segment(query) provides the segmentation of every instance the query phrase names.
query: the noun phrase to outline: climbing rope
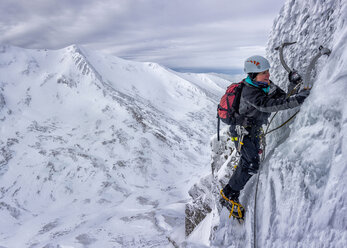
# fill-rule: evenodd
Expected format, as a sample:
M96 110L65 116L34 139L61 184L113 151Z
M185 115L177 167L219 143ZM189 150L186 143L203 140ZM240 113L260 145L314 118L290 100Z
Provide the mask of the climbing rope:
M280 125L277 127L269 131L268 130L271 124L278 112L278 111L275 113L268 124L265 133L262 129L261 137L260 135L261 139L262 153L261 162L263 162L265 158L266 148L266 143L265 139L266 135L272 133L272 132L277 130L284 126L292 120L299 112L299 110L288 119ZM256 220L257 198L258 188L260 175L261 169L257 174L256 184L255 197L254 203L253 224L253 242L254 246L252 247L256 248L257 247L256 240ZM288 94L287 98L288 97L295 92L295 88L300 87L299 84Z
M270 133L279 129L288 123L293 119L295 118L299 111L298 111L287 120L283 123L277 127L269 131L268 130L274 118L277 114L278 112L275 113L268 124L265 133L262 129L261 139L262 153L261 162L263 162L265 158L266 146L265 136ZM257 197L259 181L261 170L261 168L257 174L256 184L255 195L254 203L253 222L253 242L254 246L252 247L256 248L257 247L256 231L257 222L256 222L257 202Z
M297 112L293 114L290 118L283 123L277 127L271 130L266 132L264 135L270 134L270 133L279 129L288 123L293 119L294 119L297 114L300 112L298 110Z

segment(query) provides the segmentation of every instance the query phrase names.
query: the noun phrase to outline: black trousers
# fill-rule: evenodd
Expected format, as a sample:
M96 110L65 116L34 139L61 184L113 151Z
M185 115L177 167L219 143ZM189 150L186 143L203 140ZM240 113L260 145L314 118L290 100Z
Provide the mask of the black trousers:
M237 191L241 191L252 176L258 172L260 160L259 156L260 142L260 127L250 127L245 129L250 133L244 137L243 142L243 146L242 144L240 161L235 171L230 179L228 183L233 190ZM230 129L231 134L237 136L236 132L233 126L231 126ZM238 142L235 142L236 146L238 146Z

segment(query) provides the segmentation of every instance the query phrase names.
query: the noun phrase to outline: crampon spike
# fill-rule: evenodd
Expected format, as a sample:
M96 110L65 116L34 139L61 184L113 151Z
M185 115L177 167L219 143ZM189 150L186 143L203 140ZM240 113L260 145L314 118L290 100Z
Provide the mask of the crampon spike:
M235 202L234 201L227 198L224 194L222 190L221 189L220 193L224 199L230 203L231 203L232 206L230 211L229 218L231 218L232 217L237 219L239 223L242 223L244 219L244 215L245 211L244 207L239 203Z
M230 212L229 217L230 218L232 217L237 219L240 222L241 219L243 222L244 216L244 207L242 205L231 200L228 201L232 204L232 208Z

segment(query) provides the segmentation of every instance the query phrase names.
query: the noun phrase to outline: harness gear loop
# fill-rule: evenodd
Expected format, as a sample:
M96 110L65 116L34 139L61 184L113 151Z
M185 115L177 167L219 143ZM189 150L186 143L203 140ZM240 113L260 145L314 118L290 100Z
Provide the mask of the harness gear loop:
M264 160L265 156L266 142L266 138L265 133L263 129L263 128L260 129L260 133L259 137L260 141L261 157L261 163Z
M244 144L243 142L244 136L248 135L249 133L244 126L238 125L236 125L236 131L238 135L239 138L239 142L237 150L239 154L240 154L243 143Z
M244 146L243 140L245 136L249 134L249 133L244 126L238 125L236 125L235 128L238 135L239 136L233 137L231 137L231 140L235 142L239 141L238 142L237 149L236 148L237 153L234 155L238 158L232 162L234 162L234 163L232 167L232 170L235 171L240 161L241 155L241 151L243 144Z

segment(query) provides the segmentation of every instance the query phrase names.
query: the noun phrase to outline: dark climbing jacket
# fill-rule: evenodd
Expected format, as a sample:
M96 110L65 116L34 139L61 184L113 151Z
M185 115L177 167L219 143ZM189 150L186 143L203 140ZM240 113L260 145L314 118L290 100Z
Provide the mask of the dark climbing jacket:
M249 179L258 171L260 160L259 156L260 142L259 138L260 128L263 124L266 124L271 113L279 110L283 110L296 107L300 105L296 98L296 95L288 97L284 91L270 81L270 86L263 83L252 82L249 77L244 80L244 86L242 90L239 108L240 115L245 116L246 121L244 122L249 135L244 136L240 161L236 169L228 183L233 190L238 191L242 190ZM234 137L238 135L236 132L235 126L231 125L230 128L231 135ZM296 85L290 83L288 92L291 92Z
M241 96L239 108L239 113L245 117L248 125L253 125L260 126L267 123L271 112L275 112L287 109L294 108L300 105L295 96L296 95L291 96L287 99L287 94L280 88L272 82L270 80L270 86L265 88L256 84L252 82L249 77L245 79L245 84L242 91ZM293 85L290 85L289 88L293 88Z

